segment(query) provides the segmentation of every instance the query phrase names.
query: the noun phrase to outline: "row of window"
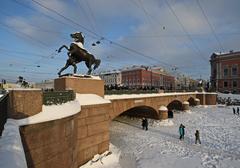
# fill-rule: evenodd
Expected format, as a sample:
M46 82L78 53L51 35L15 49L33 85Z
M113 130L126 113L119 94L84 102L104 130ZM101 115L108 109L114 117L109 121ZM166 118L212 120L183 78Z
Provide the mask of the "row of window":
M229 76L230 73L232 76L237 76L238 74L238 70L237 65L234 66L230 68L230 69L226 67L224 67L224 77Z
M238 86L238 82L236 81L228 82L230 81L224 81L224 87L226 88L230 86L231 86L231 83L233 88L237 88Z

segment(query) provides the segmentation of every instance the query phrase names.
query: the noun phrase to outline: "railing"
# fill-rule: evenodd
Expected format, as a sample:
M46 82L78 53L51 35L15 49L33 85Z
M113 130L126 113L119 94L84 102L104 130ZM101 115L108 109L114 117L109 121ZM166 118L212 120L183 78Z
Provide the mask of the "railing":
M5 124L7 119L8 103L8 93L4 93L2 97L0 97L0 137L2 134L2 132L4 128L4 124Z
M73 90L63 91L59 91L49 90L45 91L47 90L43 91L43 104L45 105L49 105L66 103L66 102L74 100L76 97L76 95Z

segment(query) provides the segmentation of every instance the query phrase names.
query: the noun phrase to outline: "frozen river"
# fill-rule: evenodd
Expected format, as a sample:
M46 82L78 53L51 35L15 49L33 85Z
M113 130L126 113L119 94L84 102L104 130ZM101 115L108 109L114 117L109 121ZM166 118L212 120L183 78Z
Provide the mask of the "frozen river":
M150 120L149 131L145 131L141 129L141 119L131 119L127 117L119 117L111 123L110 131L111 145L112 143L110 150L114 153L101 159L102 163L87 164L82 167L115 168L165 168L240 168L240 116L233 115L232 111L232 107L216 106L210 106L208 107L196 107L191 109L191 113L179 112L174 114L173 126L160 126L159 121ZM186 132L184 141L179 141L178 127L182 122L186 127ZM196 129L200 130L201 145L195 145L195 138L194 134Z

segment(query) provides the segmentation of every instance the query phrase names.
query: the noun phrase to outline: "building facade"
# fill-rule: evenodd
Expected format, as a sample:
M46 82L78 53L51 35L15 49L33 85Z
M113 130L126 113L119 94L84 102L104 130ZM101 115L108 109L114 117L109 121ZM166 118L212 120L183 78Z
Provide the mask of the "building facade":
M141 67L136 67L138 68L133 68L127 69L122 71L122 82L123 86L130 88L138 89L143 88L154 88L168 90L174 90L175 83L175 79L174 77L164 73L163 72L152 69L148 69Z
M106 86L118 86L118 87L122 85L122 76L121 71L113 71L111 72L107 72L99 74L100 77L103 81L104 79L105 85Z
M235 52L231 51L228 53L213 53L211 56L210 62L211 66L211 75L210 79L211 83L211 88L216 91L223 92L240 93L240 52Z

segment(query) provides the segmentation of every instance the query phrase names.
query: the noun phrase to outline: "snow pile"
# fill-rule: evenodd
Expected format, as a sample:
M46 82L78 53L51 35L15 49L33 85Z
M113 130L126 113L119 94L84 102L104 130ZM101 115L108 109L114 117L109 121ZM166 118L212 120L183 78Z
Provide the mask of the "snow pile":
M222 93L218 93L217 98L218 103L220 104L235 105L240 105L240 94L230 94L232 93L226 94Z
M16 120L10 119L9 118L4 126L4 130L1 138L0 139L0 159L1 157L0 166L2 168L26 168L27 166L26 160L25 157L24 149L23 149L20 135L19 131L19 127Z
M160 106L159 111L168 111L167 107L165 106Z
M172 120L170 119L165 119L167 120L155 121L154 121L152 126L154 127L161 126L173 126L174 124Z
M42 110L43 111L35 115L24 119L18 120L19 127L20 126L32 124L33 124L50 121L65 118L71 116L80 112L81 109L78 100L74 100L60 105L53 105L47 106L43 105Z
M109 100L107 100L103 98L102 97L95 94L76 94L76 98L82 106L83 105L89 105L100 104L104 104L111 103L111 101Z
M131 99L142 98L153 97L166 96L179 95L183 95L196 94L196 92L180 92L182 93L178 92L179 93L174 92L176 93L159 93L143 94L130 94L114 95L105 95L105 99L113 100L116 99ZM207 93L210 94L216 94L214 93Z
M99 154L95 155L93 159L88 162L84 165L79 168L83 168L117 168L122 168L121 162L124 160L122 156L121 157L121 152L117 147L110 143L110 148L109 146L111 152L107 151L100 155ZM132 167L130 163L128 162L124 162L124 164L129 164L124 166L124 167L129 168L134 168L136 167Z

